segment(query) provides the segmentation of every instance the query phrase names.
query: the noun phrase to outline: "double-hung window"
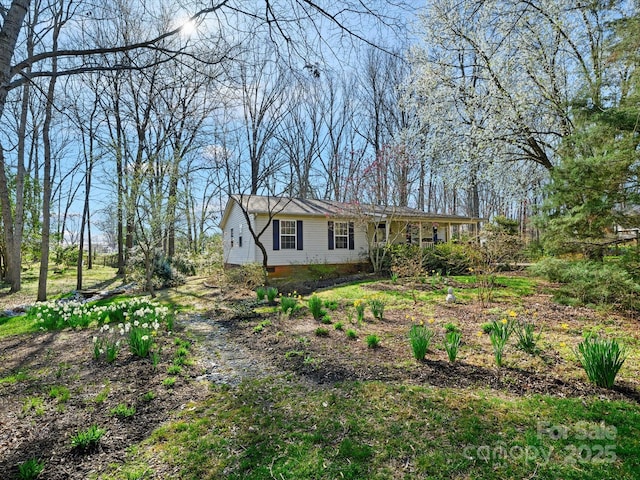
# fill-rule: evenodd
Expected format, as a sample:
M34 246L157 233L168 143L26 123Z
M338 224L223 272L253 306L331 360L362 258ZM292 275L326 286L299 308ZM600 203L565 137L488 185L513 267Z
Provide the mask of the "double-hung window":
M296 220L280 220L280 249L296 249Z
M335 222L334 228L335 242L335 249L348 249L349 227L348 222Z

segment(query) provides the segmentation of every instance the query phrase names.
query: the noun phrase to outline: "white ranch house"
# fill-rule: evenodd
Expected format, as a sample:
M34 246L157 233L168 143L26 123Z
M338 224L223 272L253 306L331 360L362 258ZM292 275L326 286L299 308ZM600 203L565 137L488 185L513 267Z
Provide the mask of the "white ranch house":
M263 254L255 242L248 223L256 233L263 232L259 239L267 251L268 269L271 276L288 275L294 268L320 264L335 266L345 271L353 271L367 268L369 264L369 249L388 243L398 244L406 243L429 247L438 242L447 242L464 232L474 233L482 219L452 215L432 214L406 207L391 207L343 203L334 201L251 195L232 195L228 201L221 220L225 265L231 267L251 263L263 263Z

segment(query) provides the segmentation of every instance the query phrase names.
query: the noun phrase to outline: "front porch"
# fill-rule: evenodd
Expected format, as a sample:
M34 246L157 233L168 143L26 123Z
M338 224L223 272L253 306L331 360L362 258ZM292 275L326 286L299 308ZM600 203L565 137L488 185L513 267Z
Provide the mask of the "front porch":
M368 223L368 235L372 240L372 245L380 247L388 244L397 245L403 244L416 245L422 248L432 248L438 243L444 243L459 239L464 236L476 236L479 229L479 222L469 222L469 219L463 219L459 221L438 219L394 219Z

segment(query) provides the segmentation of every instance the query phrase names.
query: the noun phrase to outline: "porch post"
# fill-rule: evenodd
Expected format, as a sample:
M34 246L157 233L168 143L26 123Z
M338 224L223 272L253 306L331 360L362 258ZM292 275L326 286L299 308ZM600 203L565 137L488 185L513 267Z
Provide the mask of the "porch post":
M422 242L423 238L422 229L422 221L420 221L419 224L419 247L422 248Z

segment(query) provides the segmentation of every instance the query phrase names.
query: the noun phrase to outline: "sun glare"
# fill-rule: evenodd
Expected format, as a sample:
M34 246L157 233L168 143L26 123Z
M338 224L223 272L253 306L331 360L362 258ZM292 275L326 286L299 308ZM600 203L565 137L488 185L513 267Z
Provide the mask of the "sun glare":
M181 34L185 36L189 36L195 33L197 26L196 22L192 20L188 20L184 22L180 28L181 30Z

